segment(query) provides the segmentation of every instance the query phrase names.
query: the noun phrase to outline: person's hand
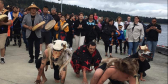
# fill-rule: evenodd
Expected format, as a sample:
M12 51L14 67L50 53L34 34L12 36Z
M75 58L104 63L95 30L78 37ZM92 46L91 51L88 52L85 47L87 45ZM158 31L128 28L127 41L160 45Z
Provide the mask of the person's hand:
M128 41L128 38L126 38L126 41Z
M71 31L74 32L74 30Z
M48 65L46 65L45 70L46 72L48 69Z
M155 31L157 29L154 25L153 28Z
M0 21L0 25L5 25L5 22Z
M142 42L142 39L140 39L140 42Z
M92 28L95 29L95 26Z
M139 79L142 81L147 81L145 79L141 78Z
M34 27L30 26L28 28L29 30L33 30L31 29Z
M20 14L19 17L20 18L22 18Z
M86 78L83 78L82 84L88 84L88 82Z
M143 38L146 39L146 38L147 37Z

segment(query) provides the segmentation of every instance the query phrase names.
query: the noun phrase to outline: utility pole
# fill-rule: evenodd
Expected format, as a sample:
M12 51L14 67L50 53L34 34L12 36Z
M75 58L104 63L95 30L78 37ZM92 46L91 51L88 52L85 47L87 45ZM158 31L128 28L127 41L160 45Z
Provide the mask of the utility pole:
M62 12L62 6L63 0L61 0L61 10L61 14ZM60 1L60 0L57 0L59 1Z

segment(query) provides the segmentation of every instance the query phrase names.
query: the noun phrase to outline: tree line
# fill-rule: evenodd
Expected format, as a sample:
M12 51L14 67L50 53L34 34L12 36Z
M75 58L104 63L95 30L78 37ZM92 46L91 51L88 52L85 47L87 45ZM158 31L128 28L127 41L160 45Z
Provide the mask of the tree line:
M98 17L99 16L107 17L115 19L119 16L121 16L124 21L126 21L127 17L127 16L131 16L132 17L132 21L133 21L133 17L135 17L127 14L118 13L116 12L108 11L98 10L94 8L88 9L90 8L80 7L75 5L71 5L63 4L63 12L61 13L66 14L72 14L70 13L79 14L77 13L82 12L86 15L93 14L93 13L97 13ZM10 5L14 6L18 6L20 8L26 8L33 2L40 8L41 8L42 10L43 6L48 6L50 8L54 7L53 6L53 4L56 9L57 7L57 11L60 12L61 6L61 4L53 2L49 2L44 0L4 0L4 2L5 6ZM141 21L143 21L145 23L150 23L152 18L154 17L145 17L139 16ZM158 23L165 24L167 24L168 22L168 20L167 19L163 19L157 18Z

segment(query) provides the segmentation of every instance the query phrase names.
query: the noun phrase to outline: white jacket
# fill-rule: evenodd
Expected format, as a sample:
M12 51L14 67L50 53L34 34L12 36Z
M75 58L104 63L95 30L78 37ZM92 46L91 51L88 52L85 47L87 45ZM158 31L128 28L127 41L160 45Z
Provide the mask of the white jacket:
M116 26L117 30L119 30L118 27L118 25L121 25L123 26L122 29L123 30L124 30L124 23L122 22L120 22L120 24L117 23L119 22L115 22L114 25Z
M140 37L141 40L144 36L144 29L142 24L140 23L138 23L135 27L134 26L134 23L131 23L127 28L126 34L126 38L128 38L128 42L138 42ZM134 29L132 32L132 30L133 26L135 28Z

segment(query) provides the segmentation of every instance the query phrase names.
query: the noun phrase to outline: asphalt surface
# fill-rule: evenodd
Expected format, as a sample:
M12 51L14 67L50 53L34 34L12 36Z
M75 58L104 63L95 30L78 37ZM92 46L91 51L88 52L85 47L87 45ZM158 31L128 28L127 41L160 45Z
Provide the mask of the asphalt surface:
M29 57L29 55L25 48L25 45L23 44L20 49L18 46L12 46L12 42L11 45L7 47L5 58L6 63L4 64L0 64L0 84L34 84L34 82L36 79L38 71L37 70L35 67L35 63L30 64L28 63ZM146 79L146 81L142 82L139 83L142 84L167 84L167 75L168 77L167 70L167 56L159 54L160 53L155 53L154 61L150 62L151 67L152 68L146 71L147 75L144 79ZM68 70L65 82L65 84L82 84L82 78L83 80L82 73L81 72L81 77L76 79L75 74L70 64L69 63L67 71ZM47 72L45 72L45 73L48 80L45 84L56 84L54 80L54 76L53 75L54 71L51 69L49 67ZM104 46L102 41L100 41L100 42L97 46L97 48L99 51L102 57L105 58ZM124 58L127 56L125 55L115 54L114 52L115 46L113 46L113 54L111 54L115 57ZM87 73L87 78L89 83L94 73L94 71L90 72L92 73ZM77 46L73 45L73 51L77 48L75 47ZM108 84L108 79L107 81L103 84ZM43 52L44 50L45 46L43 44ZM40 56L42 56L41 54Z

